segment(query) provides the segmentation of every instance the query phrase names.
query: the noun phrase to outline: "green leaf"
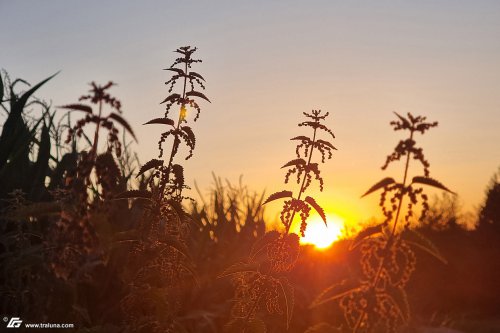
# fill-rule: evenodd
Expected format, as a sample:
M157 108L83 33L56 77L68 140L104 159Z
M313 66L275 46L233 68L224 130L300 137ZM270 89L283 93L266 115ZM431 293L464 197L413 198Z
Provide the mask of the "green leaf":
M211 102L203 93L199 92L193 90L193 91L188 92L187 91L186 96L195 96L203 99L209 102L210 104Z
M304 159L300 158L299 159L295 159L290 161L281 167L281 168L285 168L291 166L296 166L300 165L302 166L307 164L307 163Z
M126 120L124 119L119 115L115 113L111 113L108 117L116 121L120 124L132 135L133 139L137 142L137 139L134 133L132 128Z
M70 104L68 105L60 106L57 108L73 110L77 111L81 111L92 114L93 112L92 108L90 106L82 104Z
M285 277L283 277L278 280L280 284L284 302L286 309L286 326L288 330L289 326L293 314L294 302L294 289L293 287L288 281Z
M395 181L393 178L388 177L383 179L374 185L364 194L360 197L363 197L371 193L387 186L396 182Z
M143 125L150 124L163 124L173 126L175 125L175 123L172 119L166 118L155 118L143 124Z
M293 193L291 191L287 191L283 190L285 191L277 192L272 194L264 201L262 205L263 205L269 202L282 198L288 197L292 197Z
M173 102L171 103L175 102L175 101L180 99L182 97L179 94L175 93L169 96L159 104L162 104L168 102Z
M219 278L220 278L234 274L238 273L247 272L257 272L259 266L258 264L253 262L249 263L243 262L239 262L232 265L223 271L218 277Z
M360 232L357 235L354 239L351 244L350 249L351 250L355 248L366 238L379 233L382 233L383 229L384 223L382 223L377 225L365 228Z
M251 251L249 256L250 260L254 260L255 257L271 243L275 241L280 237L280 233L275 230L265 233L263 236L256 240L252 247Z
M432 178L428 177L417 176L413 178L412 183L417 183L431 186L436 188L441 189L453 194L456 194L443 185L443 184L436 180Z
M310 306L310 309L326 303L330 302L335 301L344 296L359 290L359 286L355 282L351 280L344 280L339 283L334 284L327 288L322 291L315 299Z
M327 222L326 217L324 211L322 207L318 205L314 198L307 196L305 199L305 201L311 205L318 213L321 217L325 224L325 226L327 226Z
M448 263L445 257L441 253L438 248L434 244L434 243L418 231L410 229L406 229L402 234L402 239L408 244L412 246L420 249L426 252L445 264Z

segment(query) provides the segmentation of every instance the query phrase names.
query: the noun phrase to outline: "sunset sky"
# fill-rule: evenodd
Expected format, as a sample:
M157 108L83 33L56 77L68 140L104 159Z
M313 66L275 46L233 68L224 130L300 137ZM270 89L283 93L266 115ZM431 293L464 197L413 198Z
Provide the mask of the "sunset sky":
M197 56L204 60L194 68L208 80L206 94L213 102L203 104L201 117L193 127L197 137L197 146L193 158L184 163L188 185L196 181L201 189L208 189L212 181L212 172L235 183L242 174L245 183L257 191L271 192L297 188L283 185L284 171L279 168L294 156L294 144L289 138L308 133L295 125L302 120L302 112L319 108L330 113L327 123L336 134L334 158L321 167L326 190L316 198L329 212L353 223L379 216L376 197L360 200L360 195L381 178L389 176L401 180L402 164L395 164L385 171L379 169L404 133L391 131L389 123L394 117L393 112L420 114L440 124L418 140L431 164L431 175L458 193L466 211L474 211L482 203L487 184L500 165L500 1L293 1L189 1L0 1L0 66L11 75L35 83L60 70L60 74L38 92L38 96L60 105L76 102L91 81L104 83L111 80L120 84L110 91L122 100L124 115L134 127L140 142L135 146L143 162L156 156L160 128L140 125L162 115L164 108L158 103L168 94L164 84L170 76L161 69L170 66L176 55L171 52L181 45L198 46ZM279 210L280 204L270 204L270 213Z

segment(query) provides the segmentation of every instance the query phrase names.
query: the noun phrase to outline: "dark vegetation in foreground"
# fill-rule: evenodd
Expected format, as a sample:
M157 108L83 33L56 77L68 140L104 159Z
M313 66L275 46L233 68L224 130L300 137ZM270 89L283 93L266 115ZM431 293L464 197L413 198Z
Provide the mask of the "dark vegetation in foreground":
M168 165L154 159L141 167L123 131L133 137L133 130L123 117L120 103L108 93L112 85L93 85L90 94L81 99L90 109L80 104L65 105L72 113L56 110L33 95L48 79L32 87L22 80L10 80L5 72L1 74L0 97L4 120L0 143L0 316L20 317L27 322L75 323L78 332L221 332L229 321L234 303L234 280L219 277L224 270L248 255L249 248L266 232L262 205L264 197L253 192L241 184L234 186L215 177L212 192L201 202L185 200L182 167L175 159L181 140L186 143L191 157L195 142L182 110L190 106L200 111L195 99L209 100L189 85L203 83L204 79L200 74L190 71L186 54L194 49L180 49L181 70L170 67L177 79L184 83L184 91L165 101L180 106L179 118L171 121L168 114L149 123L169 127L169 134L162 136L160 144L168 137L173 138L172 151L165 149ZM447 326L466 332L496 332L500 330L500 201L500 174L496 174L487 188L486 198L480 210L475 230L469 231L460 226L455 199L445 196L433 202L418 230L435 245L448 264L443 264L425 252L416 250L418 265L406 287L411 314L408 325L400 330L412 332L423 326ZM347 332L343 311L337 304L331 303L309 308L314 299L333 282L353 277L359 258L359 252L349 250L351 240L342 240L321 253L309 246L301 247L301 254L287 277L294 290L294 306L288 329L284 313L262 318L267 327L245 327L246 332ZM96 130L89 135L83 128L91 122ZM78 121L73 121L78 113L85 115Z

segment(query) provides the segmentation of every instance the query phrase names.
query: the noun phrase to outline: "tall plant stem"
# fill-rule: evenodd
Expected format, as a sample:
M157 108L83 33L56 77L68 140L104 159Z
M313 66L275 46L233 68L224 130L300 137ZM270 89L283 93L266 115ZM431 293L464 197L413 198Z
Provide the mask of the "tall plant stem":
M404 197L409 167L411 152L408 152L406 160L403 178L402 187L400 191L400 196L397 210L392 230L388 240L384 248L383 252L384 254L380 263L376 274L372 284L371 285L372 288L375 288L380 278L381 274L383 268L389 252L389 248L392 244L396 230L401 210ZM363 319L366 313L362 311L358 320L353 330L354 333L358 331L359 327L363 321ZM412 141L414 132L411 131L409 139Z
M312 158L312 154L314 149L314 145L316 137L317 128L314 129L312 144L311 142L311 150L310 150L308 159L307 166L309 166ZM302 195L304 191L305 182L307 177L307 173L305 173L302 182L297 199L298 200L300 200ZM288 223L286 229L286 234L288 234L292 224L296 211L294 210Z
M99 101L99 115L98 113L99 120L97 123L94 136L93 144L91 152L91 156L94 160L97 154L98 144L99 133L100 127L100 121L102 113L102 101Z
M159 195L162 196L164 189L166 185L170 179L170 173L173 161L174 156L180 142L178 135L178 130L182 122L183 118L183 112L182 110L185 105L184 101L186 93L187 78L188 77L184 76L183 90L182 99L183 100L179 114L178 120L175 131L174 140L173 142L166 173L167 173L166 183L162 185ZM186 60L184 71L185 75L187 75L188 68L188 64Z

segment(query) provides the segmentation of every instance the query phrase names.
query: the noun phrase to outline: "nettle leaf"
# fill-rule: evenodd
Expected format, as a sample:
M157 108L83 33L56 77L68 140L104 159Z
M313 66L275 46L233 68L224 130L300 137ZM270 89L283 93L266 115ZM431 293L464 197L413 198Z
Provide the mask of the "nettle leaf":
M410 123L407 119L395 112L394 113L402 122L405 127L411 128L411 124Z
M263 205L269 202L282 198L288 197L292 197L293 193L290 191L280 191L282 192L277 192L272 194L264 201L262 205Z
M189 72L189 76L192 77L198 78L202 80L202 81L206 81L205 80L202 75L199 74L195 72Z
M296 136L296 137L289 139L292 140L297 140L306 141L310 142L312 140L308 137L304 136Z
M148 191L142 190L128 190L130 191L125 191L116 195L114 198L115 200L124 199L149 199L152 197L152 193Z
M271 243L275 241L280 237L280 233L278 231L274 230L269 232L268 232L254 242L249 257L252 260L263 250Z
M321 217L325 224L325 226L327 226L327 222L325 214L323 208L317 204L317 203L313 197L308 196L305 198L305 202L306 202L312 206L318 213Z
M249 263L243 262L239 262L232 265L223 271L218 277L219 278L220 278L234 274L238 273L249 272L257 272L259 267L259 264L254 262Z
M178 93L174 93L169 96L159 104L162 104L168 102L173 102L181 98L181 97Z
M0 103L3 102L4 91L4 87L3 80L0 72Z
M180 75L184 76L185 74L183 70L178 68L166 68L162 70L166 70L175 72Z
M455 194L455 193L450 190L441 183L438 181L432 178L428 177L417 176L413 178L412 183L417 183L427 185L440 189L444 190L450 193Z
M131 126L130 126L128 122L119 115L115 113L111 113L108 117L116 121L124 127L132 136L137 143L137 139L136 137Z
M191 141L193 145L193 148L196 141L194 133L191 128L192 127L186 126L182 126L181 128L186 134L189 139L190 143Z
M163 165L164 161L162 160L155 159L151 159L151 160L147 162L140 168L139 172L136 177L138 177L147 171L153 168L156 168Z
M325 140L317 139L319 140L316 140L317 143L321 145L326 146L334 150L337 150L337 148L335 147L329 142Z
M307 163L304 159L300 158L298 159L292 160L287 163L280 168L285 168L291 166L299 166L306 165Z
M387 295L392 301L395 306L398 310L398 313L402 320L405 324L410 318L410 308L406 292L402 287L398 287L388 284L388 291Z
M309 308L313 308L326 303L330 302L335 301L344 296L359 290L359 287L355 281L346 279L338 283L334 284L329 287L325 289L316 297L312 303Z
M187 91L186 96L195 96L203 99L209 102L210 104L211 102L203 93L199 92L193 90L193 91L188 92Z
M287 278L283 277L279 278L279 283L281 287L281 291L283 296L283 299L286 310L286 326L288 330L289 326L293 314L294 302L294 289L292 285L288 282Z
M351 244L350 249L351 250L355 248L365 239L376 234L384 232L383 231L383 229L384 223L382 223L377 225L365 228L365 229L358 233L356 237L354 239Z
M144 123L144 125L149 124L163 124L173 126L175 125L175 123L172 119L166 118L156 118Z
M90 106L82 104L70 104L68 105L60 106L57 108L68 109L77 111L81 111L92 114L93 112L92 108Z
M360 197L363 197L371 193L387 186L396 182L395 181L393 178L388 177L383 179L374 185L364 194Z
M406 243L412 246L420 249L426 252L445 264L449 263L432 241L419 232L415 230L407 229L402 233L402 237Z

